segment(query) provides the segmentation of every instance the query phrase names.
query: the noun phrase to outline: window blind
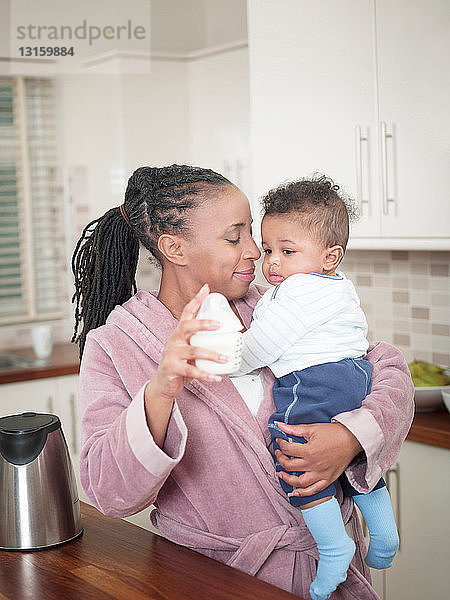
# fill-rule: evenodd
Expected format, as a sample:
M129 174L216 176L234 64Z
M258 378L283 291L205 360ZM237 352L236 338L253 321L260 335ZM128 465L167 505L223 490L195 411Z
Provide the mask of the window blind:
M0 82L0 318L0 324L44 320L66 316L68 303L67 298L64 214L62 189L59 180L55 83L51 79L39 78L1 77Z

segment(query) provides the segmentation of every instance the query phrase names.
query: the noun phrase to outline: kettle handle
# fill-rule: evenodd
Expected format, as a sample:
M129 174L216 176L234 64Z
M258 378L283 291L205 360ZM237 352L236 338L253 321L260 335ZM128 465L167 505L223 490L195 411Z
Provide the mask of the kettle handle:
M19 434L4 432L0 432L0 453L6 461L16 465L24 465L29 463L35 459L41 452L45 444L47 437L47 431L43 430Z

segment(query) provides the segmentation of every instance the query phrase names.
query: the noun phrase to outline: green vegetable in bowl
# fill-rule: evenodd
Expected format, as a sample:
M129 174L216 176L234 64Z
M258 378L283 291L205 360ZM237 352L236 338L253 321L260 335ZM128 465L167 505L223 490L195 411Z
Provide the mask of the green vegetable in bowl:
M415 360L408 365L412 378L415 387L422 387L445 386L450 384L450 379L445 372L445 369L430 363L423 361L417 361Z

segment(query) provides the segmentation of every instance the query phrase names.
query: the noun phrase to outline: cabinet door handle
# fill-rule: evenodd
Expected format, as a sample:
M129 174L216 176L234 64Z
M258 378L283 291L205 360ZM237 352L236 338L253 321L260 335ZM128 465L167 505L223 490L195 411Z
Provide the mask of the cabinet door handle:
M54 407L53 398L52 396L48 396L47 403L47 412L51 414L55 413L54 412Z
M78 442L77 438L78 434L78 430L76 416L77 418L75 407L75 394L71 392L70 397L70 406L71 416L72 444L72 448L74 455L77 455L78 449Z
M362 134L360 125L355 125L355 138L356 160L356 176L357 200L359 205L361 216L364 214L363 208L363 204L370 205L369 199L365 200L363 197L363 175L362 152L362 141L368 141L368 135L364 136Z
M401 497L400 474L400 465L396 462L386 473L385 477L386 485L389 491L392 489L392 478L395 477L396 489L395 500L396 498L396 517L399 539L399 552L401 549L401 542L402 538L401 527Z
M395 202L395 198L389 198L388 181L388 170L387 147L387 138L393 138L392 134L387 133L386 123L382 121L380 124L381 152L381 162L382 190L382 194L383 214L388 216L389 212L388 203L391 202Z

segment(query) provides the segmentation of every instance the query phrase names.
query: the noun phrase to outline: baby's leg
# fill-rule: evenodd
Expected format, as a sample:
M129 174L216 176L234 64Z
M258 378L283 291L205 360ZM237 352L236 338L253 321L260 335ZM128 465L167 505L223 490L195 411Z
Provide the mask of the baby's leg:
M369 530L370 538L369 549L364 561L371 567L377 569L384 569L390 567L398 549L399 539L389 494L386 487L384 486L374 489L371 493L353 495L353 500L360 510L365 520Z
M290 496L289 500L292 505L301 507L304 520L318 547L319 561L316 576L310 587L310 595L313 600L326 600L341 582L346 579L348 568L355 551L355 543L346 533L339 505L335 497L335 488L333 484L320 493L310 497ZM340 412L327 400L332 396L322 382L333 382L332 390L333 394L335 378L329 376L319 366L306 369L299 374L294 372L276 380L273 389L274 400L277 411L269 420L269 428L272 437L274 450L279 449L276 439L281 438L302 443L307 441L303 438L295 438L280 432L275 421L287 422L291 424L302 423L330 422L331 416ZM281 480L281 486L286 493L292 492L293 487ZM277 460L276 466L277 472L284 470ZM347 391L343 389L343 396L346 397ZM339 403L340 409L343 403ZM296 475L302 473L290 473Z
M319 561L316 576L310 587L310 593L312 600L326 600L341 582L345 581L348 568L355 551L355 545L352 539L346 533L339 505L335 497L330 497L305 504L302 509L302 515L307 526L318 547Z
M355 544L348 536L345 530L338 502L334 496L335 492L334 483L318 494L307 497L289 496L290 492L294 489L291 485L280 479L281 488L288 494L291 505L302 508L302 515L307 526L318 547L319 561L316 576L310 587L310 593L312 600L326 600L341 582L345 581L348 568L355 551ZM274 438L274 450L279 449L276 437L288 439L285 433L274 433L275 426L272 431ZM277 472L284 471L280 464L276 462ZM294 473L289 474L300 475L303 473ZM302 442L303 440L290 440Z

